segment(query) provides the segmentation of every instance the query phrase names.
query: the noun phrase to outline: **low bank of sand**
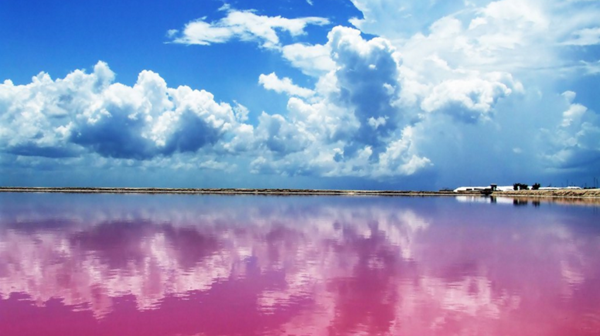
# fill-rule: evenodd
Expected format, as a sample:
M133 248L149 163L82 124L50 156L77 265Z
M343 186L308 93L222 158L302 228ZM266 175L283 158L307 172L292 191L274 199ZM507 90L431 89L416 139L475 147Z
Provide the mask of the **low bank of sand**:
M35 192L58 193L106 193L129 194L210 194L233 195L326 195L357 196L438 196L442 195L449 196L457 195L450 191L411 191L381 190L337 190L315 189L254 189L232 188L130 188L82 188L72 187L58 188L54 187L50 188L46 187L0 187L0 192ZM479 192L471 192L470 195L479 195Z
M600 197L600 189L560 189L556 190L528 190L512 191L496 192L492 193L492 196L499 196L522 197L559 197L563 198L568 197L574 197L578 198L585 197Z
M316 189L254 189L232 188L115 188L55 187L0 187L0 192L33 192L56 193L105 193L128 194L206 194L239 195L319 195L362 196L447 196L470 195L477 196L481 195L479 191L472 191L456 193L452 191L410 191L388 190L338 190ZM491 196L505 197L550 198L600 198L600 189L593 189L571 190L562 189L560 190L528 190L516 191L494 192Z

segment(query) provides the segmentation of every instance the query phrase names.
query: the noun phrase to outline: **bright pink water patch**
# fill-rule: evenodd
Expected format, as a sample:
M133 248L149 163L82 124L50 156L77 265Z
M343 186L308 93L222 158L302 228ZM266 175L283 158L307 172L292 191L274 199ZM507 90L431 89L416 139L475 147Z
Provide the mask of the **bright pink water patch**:
M33 335L451 335L600 335L600 208L542 203L538 206L463 202L451 198L243 197L0 194L0 336Z

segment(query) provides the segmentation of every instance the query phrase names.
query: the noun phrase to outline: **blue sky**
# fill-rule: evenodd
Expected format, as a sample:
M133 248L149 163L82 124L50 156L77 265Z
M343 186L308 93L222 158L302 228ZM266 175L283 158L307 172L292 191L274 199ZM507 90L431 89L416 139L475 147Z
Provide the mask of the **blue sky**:
M435 189L470 184L537 182L547 185L590 184L600 176L600 129L598 89L600 70L600 2L592 0L408 1L377 0L199 1L5 1L0 2L0 185L61 186L258 187L404 189Z

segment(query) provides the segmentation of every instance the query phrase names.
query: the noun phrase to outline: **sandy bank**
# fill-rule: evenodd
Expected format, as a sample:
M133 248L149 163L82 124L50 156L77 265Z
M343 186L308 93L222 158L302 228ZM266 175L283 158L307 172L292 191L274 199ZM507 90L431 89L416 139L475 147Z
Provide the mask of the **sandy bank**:
M69 193L106 193L129 194L210 194L233 195L278 195L282 196L303 195L329 195L352 196L455 196L455 193L446 191L441 192L425 191L363 190L337 190L315 189L253 189L231 188L143 188L89 188L67 187L63 188L31 187L0 187L0 192L46 192ZM479 192L471 192L472 195L479 195Z
M563 198L572 197L578 198L585 197L600 197L600 189L561 189L557 190L526 190L514 191L494 192L491 196L497 196L504 197L502 196L519 197L559 197Z
M304 195L309 196L313 195L344 196L455 196L466 195L481 196L479 191L458 192L446 191L411 191L389 190L339 190L317 189L255 189L233 188L99 188L77 187L0 187L0 192L33 192L56 193L103 193L126 194L209 194L232 195L274 195L285 196ZM503 197L550 198L600 198L600 189L585 189L581 190L531 190L495 192L491 196Z

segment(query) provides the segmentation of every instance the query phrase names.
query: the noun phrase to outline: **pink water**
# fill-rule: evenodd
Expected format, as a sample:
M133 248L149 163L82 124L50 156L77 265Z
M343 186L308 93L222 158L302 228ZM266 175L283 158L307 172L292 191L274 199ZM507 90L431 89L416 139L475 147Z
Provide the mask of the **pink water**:
M21 194L0 194L0 336L45 335L391 335L522 335L541 336L600 335L600 207L574 206L545 203L513 206L512 202L482 203L449 198L257 197Z

